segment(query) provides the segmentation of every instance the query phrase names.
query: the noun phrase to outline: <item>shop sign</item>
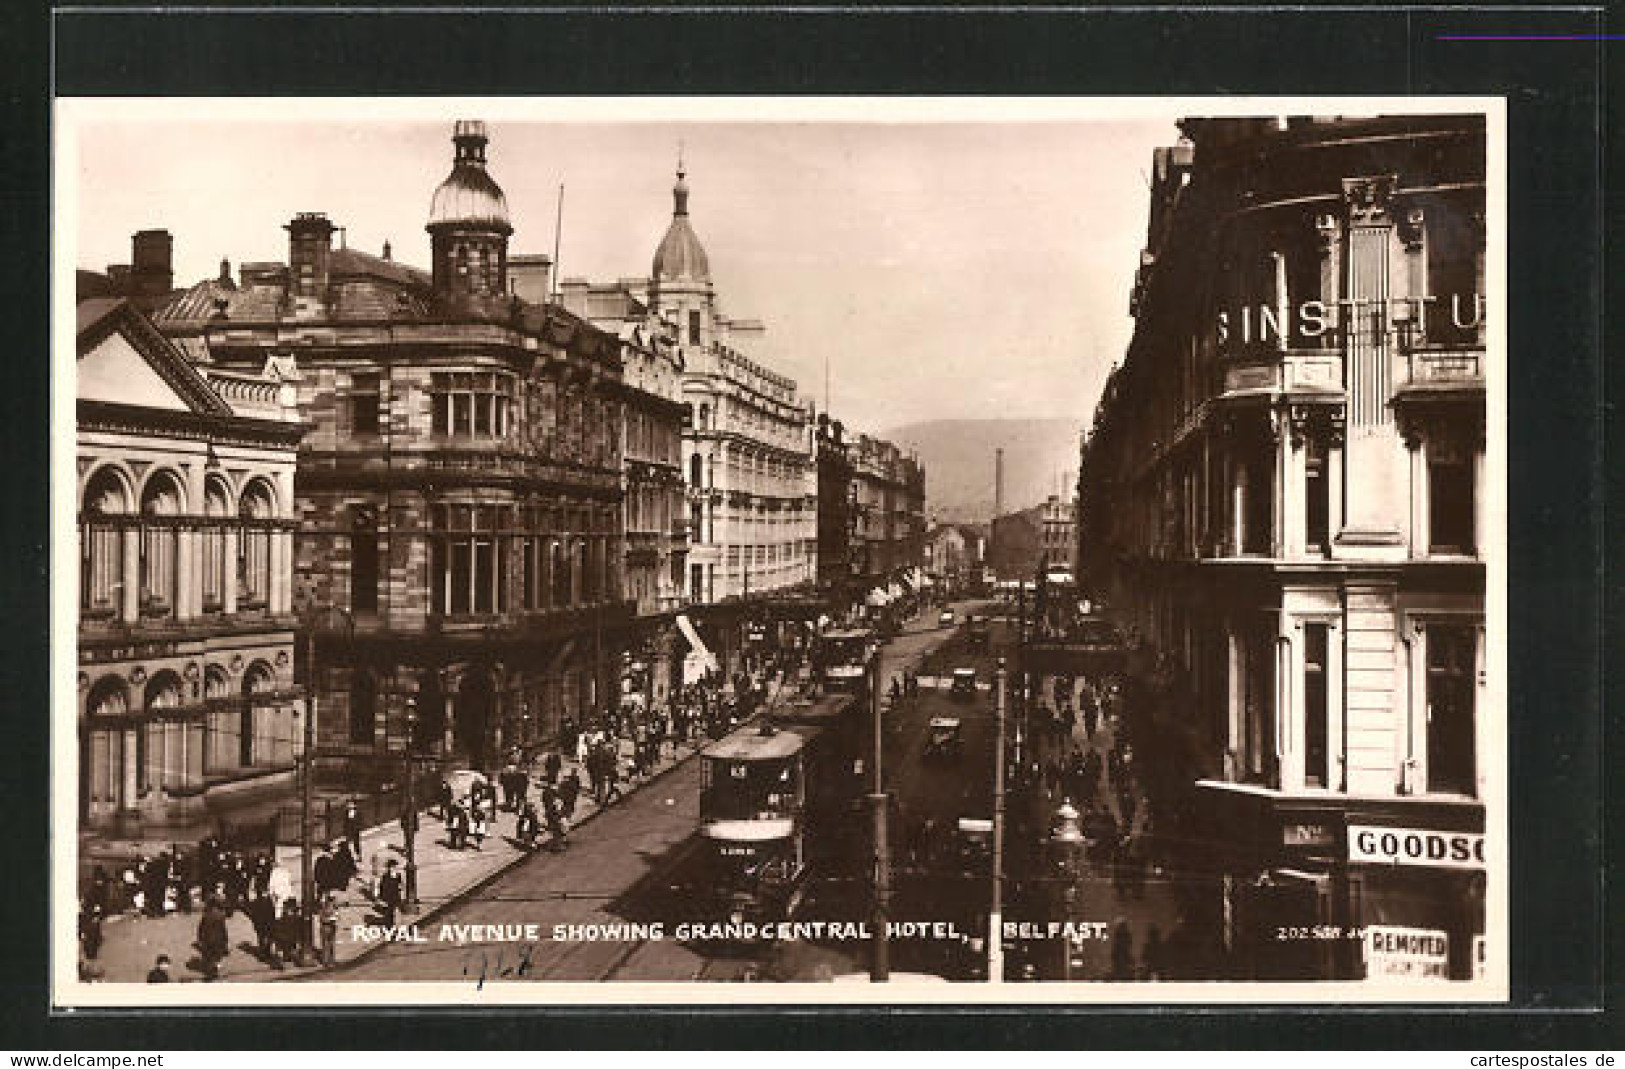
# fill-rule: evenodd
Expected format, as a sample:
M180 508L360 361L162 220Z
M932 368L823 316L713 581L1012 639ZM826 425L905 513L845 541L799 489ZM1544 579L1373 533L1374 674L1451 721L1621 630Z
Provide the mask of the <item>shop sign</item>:
M1332 826L1322 823L1286 822L1282 828L1282 845L1288 847L1325 847L1334 846L1336 841L1335 833Z
M1448 980L1449 937L1445 931L1394 926L1367 925L1364 946L1367 978L1375 980Z
M1482 870L1485 866L1485 844L1483 834L1400 827L1351 825L1347 828L1348 860L1360 863Z

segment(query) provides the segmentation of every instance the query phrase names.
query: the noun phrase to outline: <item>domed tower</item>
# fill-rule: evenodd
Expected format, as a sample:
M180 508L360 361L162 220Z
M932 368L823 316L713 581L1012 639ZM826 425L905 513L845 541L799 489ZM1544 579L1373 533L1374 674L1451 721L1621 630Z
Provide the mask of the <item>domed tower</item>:
M651 269L650 302L657 315L672 317L678 326L680 343L685 349L704 346L710 342L713 323L713 289L707 256L689 221L688 204L689 189L683 162L679 157L673 194L674 208L672 220L654 255Z
M461 119L454 124L454 159L452 171L432 195L427 229L431 237L433 287L439 293L456 296L499 297L506 294L507 241L513 230L503 192L486 169L486 148L488 141L483 121Z

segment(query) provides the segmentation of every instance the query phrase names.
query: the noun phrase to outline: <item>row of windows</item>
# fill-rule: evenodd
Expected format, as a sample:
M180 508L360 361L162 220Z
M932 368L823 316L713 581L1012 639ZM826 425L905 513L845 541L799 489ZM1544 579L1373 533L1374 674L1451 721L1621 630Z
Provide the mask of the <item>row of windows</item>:
M1416 788L1429 792L1474 796L1477 792L1476 709L1478 631L1476 625L1436 622L1426 625L1422 704L1425 722L1420 733L1426 777ZM1243 638L1236 692L1239 702L1238 773L1243 781L1279 789L1283 778L1277 755L1275 718L1279 704L1275 686L1278 642L1272 626L1263 623ZM1333 629L1328 622L1308 621L1303 626L1303 688L1300 707L1289 712L1302 718L1302 745L1287 756L1302 763L1295 771L1305 787L1341 791L1349 789L1334 714L1330 657Z
M528 391L528 413L522 404L518 378L507 372L434 372L429 386L431 431L441 437L472 440L508 440L527 432L530 445L547 455L600 464L612 462L619 454L621 416L617 406L603 398L560 389L555 382L540 382ZM363 435L379 434L382 426L383 384L380 373L361 372L352 375L348 397L350 432ZM640 442L651 450L659 445L674 462L677 448L673 442L657 442L651 434Z
M1164 550L1185 555L1271 555L1278 495L1275 447L1267 438L1231 438L1229 482L1222 477L1223 465L1215 459L1210 472L1197 463L1165 471L1161 495L1143 498L1117 515L1117 525L1127 545L1149 534ZM1475 510L1476 477L1472 451L1441 441L1428 444L1426 468L1427 529L1417 537L1430 553L1472 555L1478 550ZM1313 434L1305 440L1302 543L1312 551L1328 552L1332 538L1333 492L1327 443Z

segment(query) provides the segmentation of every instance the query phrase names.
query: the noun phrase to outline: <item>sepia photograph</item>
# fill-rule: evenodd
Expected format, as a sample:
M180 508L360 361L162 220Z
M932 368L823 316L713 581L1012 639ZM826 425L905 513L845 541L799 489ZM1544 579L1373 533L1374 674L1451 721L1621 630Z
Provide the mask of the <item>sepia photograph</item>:
M79 98L54 105L53 540L52 640L53 1002L60 1006L387 1004L1497 1002L1508 998L1505 122L1500 98Z

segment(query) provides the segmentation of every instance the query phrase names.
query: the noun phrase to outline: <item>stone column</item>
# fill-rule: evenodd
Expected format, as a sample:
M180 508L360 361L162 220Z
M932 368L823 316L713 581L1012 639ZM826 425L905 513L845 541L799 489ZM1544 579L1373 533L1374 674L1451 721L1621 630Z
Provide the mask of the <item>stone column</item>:
M138 622L140 617L140 545L141 531L139 523L131 523L121 529L122 571L122 584L120 600L120 621L131 624Z
M1401 491L1400 451L1391 406L1391 379L1388 312L1392 298L1390 268L1393 255L1393 223L1388 211L1397 179L1391 174L1344 180L1344 190L1349 216L1347 279L1353 319L1346 334L1347 394L1349 398L1347 448L1349 488L1346 524L1338 539L1345 556L1389 560L1403 555L1402 530L1405 505Z
M238 589L237 591L240 529L237 525L228 523L224 528L223 548L222 609L224 614L229 616L237 613Z
M190 620L195 614L195 607L200 601L200 586L195 579L199 571L194 565L193 555L198 546L195 530L188 525L178 525L174 530L175 562L175 593L173 609L175 618L179 621Z
M1232 506L1231 531L1232 556L1241 556L1246 545L1246 523L1249 467L1245 463L1241 463L1236 455L1235 444L1233 438L1230 445L1231 493Z
M1426 442L1419 430L1412 428L1405 440L1410 471L1409 556L1413 559L1425 558L1430 555L1429 487L1429 476L1426 459Z
M1283 791L1296 791L1302 788L1302 760L1300 747L1302 714L1300 703L1301 684L1300 643L1296 641L1294 633L1299 626L1284 611L1279 616L1275 644L1274 744L1277 774L1277 786Z

